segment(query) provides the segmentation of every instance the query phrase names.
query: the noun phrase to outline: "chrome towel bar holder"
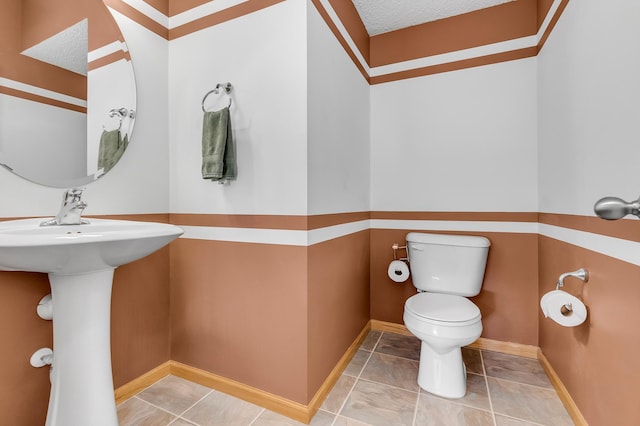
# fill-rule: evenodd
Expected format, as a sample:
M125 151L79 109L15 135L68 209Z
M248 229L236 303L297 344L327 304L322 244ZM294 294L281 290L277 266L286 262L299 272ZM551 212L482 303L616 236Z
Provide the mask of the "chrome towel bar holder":
M230 108L232 104L232 99L230 95L233 87L229 81L225 83L218 83L215 88L206 93L203 98L201 104L203 112L206 112L205 105L205 101L209 95L214 94L220 94L220 89L224 90L225 94L229 97L229 102L228 107Z
M597 201L594 206L594 212L601 218L607 220L615 220L620 219L629 214L631 214L640 217L640 199L634 201L628 202L620 198L608 196L610 197L605 197Z
M122 129L123 120L126 118L134 119L135 115L135 111L132 109L128 109L123 107L121 108L114 108L110 110L108 114L110 118L118 117L119 123L118 130ZM103 124L103 130L105 127Z

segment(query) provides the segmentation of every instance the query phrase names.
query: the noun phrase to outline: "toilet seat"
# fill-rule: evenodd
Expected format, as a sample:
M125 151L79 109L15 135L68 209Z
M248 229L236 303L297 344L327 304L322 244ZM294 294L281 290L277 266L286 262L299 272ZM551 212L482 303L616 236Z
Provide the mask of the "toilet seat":
M434 293L428 293L427 292L417 294L406 300L405 309L422 321L436 325L463 326L473 324L481 320L481 313L478 307L465 297L455 295Z

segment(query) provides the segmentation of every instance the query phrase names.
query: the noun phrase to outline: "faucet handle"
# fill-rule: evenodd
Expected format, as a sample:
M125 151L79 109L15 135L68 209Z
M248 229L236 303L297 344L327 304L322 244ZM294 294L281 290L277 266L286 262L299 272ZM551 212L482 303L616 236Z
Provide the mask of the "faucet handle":
M61 205L61 209L69 208L78 209L80 210L80 214L87 206L87 203L82 200L82 194L85 188L71 188L64 192L62 201Z
M70 189L69 189L63 193L63 204L65 204L75 202L79 202L81 199L82 194L84 190L84 188L72 188Z

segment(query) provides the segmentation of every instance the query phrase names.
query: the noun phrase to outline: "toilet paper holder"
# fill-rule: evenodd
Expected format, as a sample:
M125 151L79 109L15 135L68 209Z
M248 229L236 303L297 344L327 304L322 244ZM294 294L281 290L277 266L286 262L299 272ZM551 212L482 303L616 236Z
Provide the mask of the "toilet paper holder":
M568 277L575 277L587 283L589 276L587 269L581 268L575 271L564 273L560 275L556 284L556 290L558 290L564 286L564 279ZM569 316L573 314L573 307L571 303L567 303L561 307L561 312L563 316Z
M563 316L569 316L573 314L573 304L570 302L565 304L561 307L560 311Z
M583 268L578 269L578 270L561 274L558 279L556 285L556 290L558 290L564 286L564 280L568 277L574 277L579 279L583 281L583 282L587 282L589 278L589 275L587 270Z
M407 246L399 246L399 244L395 243L392 246L393 252L393 256L394 260L399 260L403 261L408 262L408 257ZM404 250L407 254L407 256L403 257L398 257L398 250Z

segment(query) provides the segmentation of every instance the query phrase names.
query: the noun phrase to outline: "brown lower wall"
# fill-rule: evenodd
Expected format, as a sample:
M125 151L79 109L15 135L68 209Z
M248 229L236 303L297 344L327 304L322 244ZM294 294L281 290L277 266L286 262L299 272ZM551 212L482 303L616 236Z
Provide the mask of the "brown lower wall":
M185 239L179 239L173 243L171 257L171 312L172 348L171 359L304 404L307 400L307 247Z
M308 298L308 334L309 338L308 355L309 380L308 389L308 401L312 398L349 347L370 320L369 278L370 266L369 255L370 231L366 230L309 247L308 256L309 262L308 267L309 287Z
M37 426L45 423L49 391L49 372L47 368L35 369L28 363L33 352L42 347L52 347L52 323L39 318L36 313L36 307L40 299L50 292L46 274L15 272L0 272L0 410L2 417L0 423L10 425Z
M172 359L179 362L234 380L302 404L308 404L337 363L369 320L369 230L306 247L184 239L179 240L172 245L171 286Z
M638 357L640 344L640 267L604 255L553 239L540 236L540 296L553 289L560 274L584 267L589 271L589 281L585 283L572 278L565 280L564 290L583 300L588 310L587 321L578 327L565 328L545 318L538 309L540 346L590 426L625 425L636 425L640 416L637 387L640 382L640 371Z
M538 253L538 238L537 234L474 232L465 234L486 236L491 242L484 282L480 295L472 299L481 310L483 327L483 337L495 340L538 346L537 314L538 298L538 275L537 271ZM387 268L393 257L392 244L397 243L402 246L409 230L396 230L374 229L371 233L371 319L402 324L404 303L407 298L417 293L410 280L400 284L393 282L387 275ZM406 254L402 249L402 257Z
M114 387L118 387L149 371L170 359L170 332L169 309L170 305L169 266L170 247L166 247L136 262L118 267L115 272L112 292L111 325L111 345Z

